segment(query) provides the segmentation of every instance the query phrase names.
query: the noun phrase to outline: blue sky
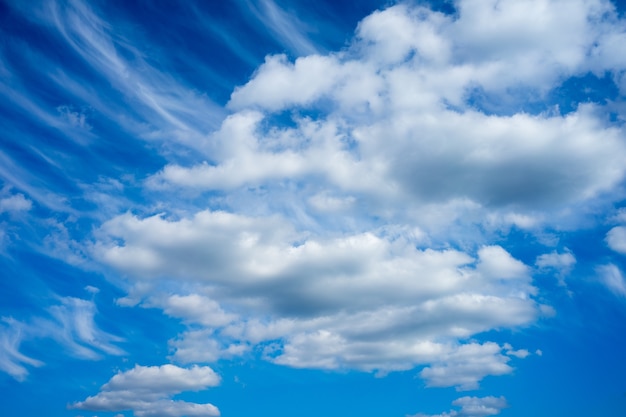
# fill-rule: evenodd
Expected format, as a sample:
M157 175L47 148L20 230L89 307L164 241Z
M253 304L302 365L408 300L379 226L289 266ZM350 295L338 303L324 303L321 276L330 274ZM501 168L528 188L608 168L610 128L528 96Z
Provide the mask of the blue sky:
M11 0L0 2L0 379L4 415L180 417L185 416L284 416L441 417L621 415L626 411L626 5L605 0L316 1L248 0L208 2Z

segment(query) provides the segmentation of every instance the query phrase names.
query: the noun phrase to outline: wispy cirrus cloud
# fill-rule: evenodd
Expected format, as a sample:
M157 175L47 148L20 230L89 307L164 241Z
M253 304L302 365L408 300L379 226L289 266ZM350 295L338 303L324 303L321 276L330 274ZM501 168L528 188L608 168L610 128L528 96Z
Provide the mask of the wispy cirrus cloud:
M45 365L42 361L28 356L20 352L20 345L25 344L31 344L35 340L53 340L63 347L69 355L77 359L88 360L95 360L102 359L103 355L122 355L126 352L114 344L124 341L123 339L103 331L95 323L96 306L92 300L86 300L73 297L59 297L59 303L51 305L47 310L48 315L32 317L28 320L18 320L11 317L3 318L4 325L0 329L0 369L19 380L25 379L28 374L28 365L37 367Z

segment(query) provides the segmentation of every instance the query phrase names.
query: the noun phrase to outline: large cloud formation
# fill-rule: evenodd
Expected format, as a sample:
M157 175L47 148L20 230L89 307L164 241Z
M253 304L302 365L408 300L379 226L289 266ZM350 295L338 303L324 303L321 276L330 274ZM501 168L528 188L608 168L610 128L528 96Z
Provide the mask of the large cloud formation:
M513 361L528 356L527 347L496 343L484 335L487 331L528 326L554 311L539 300L531 266L516 257L504 238L495 243L492 236L515 229L534 232L575 227L575 221L596 206L623 199L626 153L623 126L607 117L609 103L584 102L569 109L541 105L567 79L588 75L611 79L620 98L626 94L626 25L608 0L457 0L454 15L413 4L396 4L362 19L351 42L343 50L322 55L304 38L296 37L291 48L309 55L292 58L282 54L268 56L247 82L234 90L224 110L178 84L135 53L140 71L119 52L107 25L79 0L33 15L46 21L92 69L134 101L137 114L121 117L75 83L70 86L127 134L168 143L167 162L141 184L152 205L132 212L107 204L110 214L81 248L81 255L95 262L129 292L118 304L158 308L187 326L171 340L171 361L185 366L137 367L117 374L95 395L75 404L75 408L106 411L133 410L137 416L218 415L215 406L171 400L179 392L216 386L218 378L209 367L196 365L234 357L259 358L289 367L386 373L417 368L427 386L474 390L484 377L511 374ZM507 405L503 397L462 397L453 404L462 408L441 416L493 416ZM19 338L5 330L0 340L12 356L0 358L0 366L19 377L34 360L18 354ZM535 266L563 274L577 262L574 254L550 246ZM600 268L605 284L617 294L626 294L622 272L613 264ZM624 226L609 230L605 243L616 252L624 254ZM18 195L0 200L1 211L27 211L31 203ZM277 34L291 27L278 11L268 23ZM65 108L64 123L88 129L84 119ZM59 316L82 305L76 302L57 311ZM114 349L109 342L92 346L103 351ZM618 105L616 119L625 118Z
M567 1L567 14L561 1L495 2L459 1L455 17L403 3L372 14L359 23L354 41L343 51L326 55L311 54L291 61L284 55L268 56L248 83L234 90L228 106L232 113L199 149L205 162L192 166L170 163L145 183L154 191L172 193L181 188L201 192L228 192L230 197L219 201L223 209L139 217L128 212L104 223L91 250L97 259L128 277L132 293L122 301L160 307L168 314L199 326L172 339L173 359L182 362L211 361L245 354L260 346L266 360L293 367L389 372L425 366L420 373L428 385L473 389L484 376L511 373L510 351L493 342L478 342L471 337L488 330L529 325L551 309L533 300L532 270L500 246L485 244L476 227L536 229L556 222L574 206L583 206L615 189L624 178L626 151L622 128L607 123L598 104L583 104L565 115L550 107L536 113L519 112L529 97L541 98L564 78L612 70L617 80L622 63L615 61L623 31L608 1ZM169 296L160 292L158 282L187 283L183 293ZM619 248L619 228L607 237L610 247ZM539 266L553 265L547 254L537 262ZM288 124L273 122L286 116Z

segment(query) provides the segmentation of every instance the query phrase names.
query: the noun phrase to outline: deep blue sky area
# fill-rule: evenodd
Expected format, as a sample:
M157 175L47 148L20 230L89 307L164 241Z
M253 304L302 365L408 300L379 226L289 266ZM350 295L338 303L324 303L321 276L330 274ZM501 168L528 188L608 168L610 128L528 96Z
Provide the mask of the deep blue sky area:
M603 0L300 1L296 0L169 1L0 0L0 387L3 416L98 417L296 416L423 417L526 417L625 415L626 403L626 2Z

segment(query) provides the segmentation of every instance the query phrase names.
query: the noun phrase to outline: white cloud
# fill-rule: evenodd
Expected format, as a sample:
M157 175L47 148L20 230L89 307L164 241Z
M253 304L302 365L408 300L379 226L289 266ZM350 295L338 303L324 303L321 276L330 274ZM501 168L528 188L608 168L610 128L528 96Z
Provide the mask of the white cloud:
M306 34L307 24L301 21L294 15L284 10L272 0L262 0L255 3L245 2L241 2L245 7L246 11L252 11L257 18L263 23L263 30L269 30L277 41L295 53L300 54L311 54L316 52L317 48L308 38Z
M378 200L382 210L418 211L427 203L447 204L452 201L466 199L488 209L507 208L503 221L527 229L538 225L537 211L562 210L572 203L586 202L618 184L626 170L622 163L626 153L620 128L607 126L596 105L583 105L568 115L516 113L512 115L484 114L466 101L476 87L497 91L506 97L508 89L540 89L564 77L586 71L583 64L598 29L589 23L607 8L600 2L572 2L572 15L562 16L560 2L534 1L519 7L483 4L474 8L499 19L491 30L505 29L507 44L483 32L473 23L480 17L473 7L460 2L460 16L457 20L419 8L399 5L369 16L359 25L359 36L348 51L327 55L312 55L289 62L285 56L269 56L250 81L233 92L229 106L235 110L207 145L214 159L211 164L188 167L170 164L150 180L150 184L183 186L210 189L230 189L289 180L315 182L338 188L348 195L334 198L354 197L356 191ZM316 109L323 113L314 120L297 120L296 127L266 129L267 115L287 109ZM526 19L532 20L537 7L542 11L541 27L526 26ZM412 36L391 37L396 30L407 27ZM499 55L504 44L513 58L503 61ZM510 27L524 27L523 31L509 31ZM475 54L465 54L466 48L477 50ZM545 43L547 33L554 35Z
M23 338L23 324L11 318L2 317L2 322L0 322L0 370L7 373L19 381L24 380L28 374L28 369L23 365L38 366L44 365L41 361L36 360L20 353L19 348Z
M69 126L82 129L89 130L93 129L87 120L87 116L84 110L78 111L74 110L71 106L60 106L56 108L61 117Z
M466 396L453 401L453 405L462 409L458 410L453 410L448 413L445 413L437 415L427 415L419 413L411 417L483 417L497 415L504 409L508 407L507 400L503 397L495 397L491 396L487 397L472 397Z
M456 386L458 390L470 390L478 388L478 383L484 376L491 375L497 376L511 373L512 369L507 363L510 359L501 353L502 348L494 343L479 344L474 343L461 346L456 351L444 356L437 362L431 366L424 368L419 375L426 380L428 386L439 387Z
M154 299L147 306L157 306L163 309L164 313L170 316L180 318L189 323L197 323L208 327L217 326L223 326L230 323L238 317L236 315L227 313L221 308L217 302L206 297L196 294L184 295L186 296L174 295L169 296L162 300Z
M576 264L576 260L572 253L568 251L564 253L559 253L553 250L553 252L545 254L540 255L537 259L535 263L539 268L553 268L559 270L568 271Z
M481 398L477 397L463 397L458 399L453 402L453 405L462 407L461 408L460 414L474 417L481 417L499 414L501 410L508 406L504 397L494 397L490 396Z
M337 74L342 69L338 61L333 57L314 55L298 58L294 64L290 63L285 55L267 56L264 64L257 71L252 82L236 89L232 94L229 106L236 109L259 106L272 111L279 110L291 105L307 105L320 98L323 94L327 94L336 83ZM319 74L328 74L324 77L320 77Z
M626 254L626 226L618 226L613 228L607 233L606 238L606 242L610 249L614 251L622 254Z
M27 211L32 208L32 202L25 198L23 194L15 194L8 197L0 198L0 213L7 212L16 212Z
M102 354L115 355L122 355L126 353L114 344L124 340L100 329L95 322L96 306L93 300L85 300L73 297L58 297L59 303L46 308L49 316L38 316L25 321L18 321L12 318L1 318L5 325L0 325L0 370L5 372L19 380L23 380L28 374L28 369L23 365L42 366L44 362L28 357L19 351L20 345L24 343L31 343L35 340L52 339L67 350L70 355L78 359L95 360L102 358Z
M437 363L422 375L436 386L449 384L473 388L482 377L510 372L508 358L500 353L501 348L494 344L456 346L457 340L491 329L529 324L538 317L539 309L531 297L535 290L530 283L529 268L498 246L486 246L478 250L476 257L456 250L418 250L414 244L424 236L409 229L398 228L392 233L378 235L371 233L325 238L295 233L287 221L279 217L255 218L221 212L203 211L190 218L171 220L158 216L143 219L127 214L108 221L99 232L101 241L91 249L102 262L127 275L131 283L137 283L139 292L144 281L175 276L207 294L152 296L147 305L161 307L166 314L205 326L207 330L185 332L172 342L173 358L185 362L209 362L246 353L254 344L271 343L265 351L266 359L289 366L334 369L344 368L383 372L412 368L419 364ZM473 368L463 369L463 358L475 363ZM254 317L268 317L260 322Z
M271 28L276 39L304 56L291 60L285 55L269 55L248 82L233 91L227 107L232 113L219 122L204 122L205 114L219 114L211 103L148 65L140 74L117 49L141 59L140 55L113 40L106 25L81 1L53 8L48 20L86 62L142 105L143 118L181 144L193 150L197 158L173 158L145 182L147 192L168 200L157 204L162 215L114 215L97 230L88 252L112 273L124 277L130 286L129 296L119 302L159 308L188 326L170 342L171 359L181 363L208 362L260 352L267 361L297 368L352 369L382 373L424 367L420 373L428 386L454 386L461 390L475 389L485 376L512 373L511 362L529 355L528 350L471 338L490 330L526 326L555 310L536 304L531 268L489 238L513 228L540 233L543 227L559 228L568 216L581 216L598 198L619 200L618 185L624 181L626 153L623 127L608 122L602 104L582 104L569 113L519 111L530 97L538 102L569 77L608 71L616 78L626 65L620 58L610 58L619 48L624 26L606 0L457 1L457 15L447 15L404 3L371 14L360 23L351 44L339 53L319 54L302 31L294 31L294 19L268 0L252 11ZM155 408L125 398L113 381L164 370L136 370L113 378L98 395L78 404L109 410L135 409L135 415L193 415L206 407L167 401L173 391L156 391ZM75 352L112 349L111 341L94 345L93 332L70 321L66 306L52 311L70 334L64 343ZM454 403L462 409L445 415L487 416L497 414L505 405L504 399L465 397ZM577 261L570 252L539 255L534 265L565 275ZM624 280L617 266L601 268L603 282L615 293L626 293ZM622 248L621 226L610 231L606 240L611 248ZM211 190L201 208L179 197L188 192L196 196ZM275 118L290 118L290 124L274 123Z
M308 201L311 206L315 209L321 212L330 212L343 211L349 209L355 203L356 199L350 196L344 197L335 197L326 193L320 193L311 197Z
M212 363L222 359L231 359L235 357L239 357L249 352L251 348L250 344L246 342L235 342L229 341L229 338L222 338L211 329L204 329L202 330L190 330L181 334L175 339L170 341L170 346L174 352L171 359L181 363ZM225 339L223 342L219 339Z
M102 353L113 355L121 355L126 353L112 343L121 342L123 339L103 331L95 323L96 306L94 302L73 297L61 297L60 304L49 307L48 311L53 320L41 317L34 318L29 330L34 337L52 338L67 349L76 358L95 360L101 358Z
M174 395L187 391L199 391L219 385L221 379L211 368L195 366L188 368L181 368L174 365L167 364L160 366L141 366L137 365L131 370L124 372L118 372L109 382L102 386L100 391L97 395L89 397L83 401L72 404L70 408L97 411L121 411L132 410L136 417L171 417L194 416L219 416L219 410L211 404L200 404L181 401L174 401L170 399Z
M506 349L506 354L510 356L514 356L521 359L525 358L530 355L530 353L527 349L514 350L510 344L506 343L503 346L504 349Z
M606 264L608 265L603 265L597 268L599 275L600 281L612 292L617 295L626 297L626 280L623 275L620 269L616 265L612 264Z
M576 259L572 253L567 250L563 253L559 253L555 251L538 256L534 264L541 270L550 270L555 271L560 285L565 287L565 276L569 274L576 263Z

